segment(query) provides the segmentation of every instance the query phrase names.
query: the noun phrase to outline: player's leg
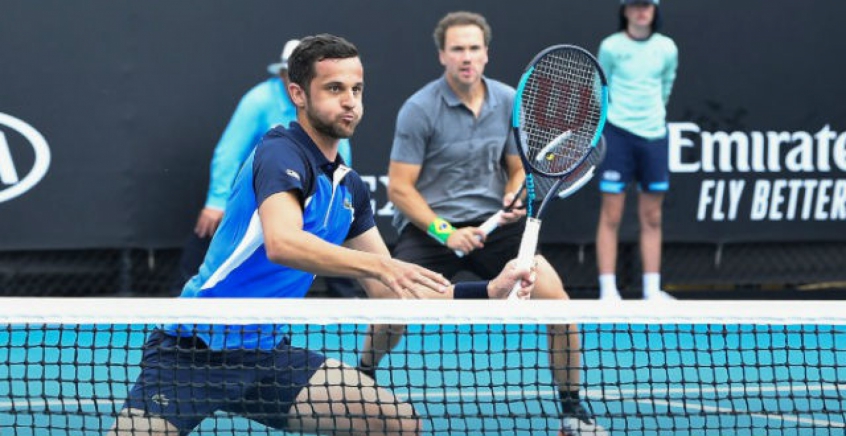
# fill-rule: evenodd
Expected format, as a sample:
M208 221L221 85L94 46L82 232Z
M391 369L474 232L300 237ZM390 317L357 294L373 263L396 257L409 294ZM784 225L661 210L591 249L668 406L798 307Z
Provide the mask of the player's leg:
M113 426L107 434L109 436L176 436L180 434L177 428L163 418L152 416L147 416L143 410L128 408L122 410L119 414Z
M550 326L549 334L550 355L554 378L563 391L578 391L580 385L581 351L578 330L574 324L565 326ZM508 261L517 256L524 226L518 223L496 229L489 237L484 249L475 251L468 256L473 270L476 274L485 279L492 279L503 269ZM532 296L533 299L569 299L560 276L544 256L540 256L537 265L537 278Z
M380 325L370 325L365 337L359 364L359 370L371 378L376 379L376 370L379 364L386 354L396 347L403 337L406 331L406 325L400 325L378 324Z
M602 197L596 238L597 265L599 276L600 299L619 300L620 297L616 282L616 268L618 253L618 237L625 204L625 188L633 178L636 161L632 141L635 136L609 123L604 130L607 148L606 157L599 168L600 181L599 186Z
M548 333L549 350L553 376L559 387L568 394L572 391L578 392L580 384L581 356L581 347L579 343L579 331L575 325L550 326ZM498 274L509 260L516 257L524 226L513 224L494 231L483 249L469 255L474 272L484 279L490 280ZM545 257L539 256L537 267L537 279L531 299L552 300L566 300L570 298L564 288L564 284L556 271Z
M562 420L559 435L569 436L586 435L605 435L605 429L596 423L590 411L581 399L581 390L582 350L578 326L574 324L568 325L547 325L547 334L549 357L552 374L558 388ZM542 256L537 264L537 279L532 299L569 299L562 282L554 267Z
M208 351L188 348L192 345L185 342L189 338L179 339L165 334L159 330L154 330L144 345L144 354L142 358L142 371L135 384L131 389L124 405L108 435L113 436L174 436L187 433L201 422L204 417L212 414L219 405L214 401L224 396L213 392L213 386L221 386L212 382L213 372L199 367L195 361L200 362Z
M581 349L579 331L575 324L569 325L548 325L548 343L553 376L561 391L566 391L571 399L570 392L576 392L576 400L581 383ZM554 268L542 255L537 264L537 279L532 299L554 299L565 300L570 299L564 289L563 283Z
M290 409L291 416L288 420L288 430L298 432L339 435L415 435L419 433L421 424L412 406L399 400L388 390L378 387L372 379L356 370L332 359L327 359L325 363L313 374L306 387L301 390Z
M660 289L660 280L662 245L662 207L665 194L669 188L668 149L668 142L666 137L652 140L641 138L637 146L638 170L637 177L639 181L638 212L640 227L640 245L643 273L643 298L648 299L671 299L671 297Z
M601 204L596 237L596 245L597 265L599 277L600 298L604 300L617 300L621 299L616 282L616 267L618 252L618 238L625 202L625 193L601 193Z
M639 192L638 213L640 224L640 246L644 279L644 298L658 297L660 290L659 283L648 283L651 275L656 276L660 275L662 246L662 206L664 195L660 193Z
M400 234L392 254L394 258L419 265L443 275L448 278L453 277L462 267L464 261L458 258L452 250L440 244L424 232L409 224ZM375 371L384 356L398 344L405 332L405 326L397 325L376 325L370 327L366 336L360 359L359 369L371 377L375 379Z
M579 333L577 325L548 325L547 330L548 348L551 371L559 391L560 406L562 417L561 434L567 436L585 434L603 435L604 429L600 426L596 425L589 410L583 405L580 394L581 384L581 346ZM517 256L524 226L517 224L504 226L492 232L483 249L475 251L468 256L473 271L482 278L489 279L498 274L509 260ZM537 265L537 278L532 296L533 299L569 299L560 276L546 258L541 255Z

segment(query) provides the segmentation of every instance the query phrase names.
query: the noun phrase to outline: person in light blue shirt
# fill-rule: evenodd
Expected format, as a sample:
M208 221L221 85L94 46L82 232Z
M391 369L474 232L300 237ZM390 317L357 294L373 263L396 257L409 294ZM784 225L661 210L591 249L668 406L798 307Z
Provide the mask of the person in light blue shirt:
M376 228L368 190L359 176L338 155L339 140L352 136L363 114L364 70L356 47L342 38L326 34L305 38L291 56L291 98L297 108L297 120L286 128L279 126L267 133L247 158L235 180L225 213L199 272L184 287L181 298L304 298L316 274L358 278L371 298L504 298L518 285L518 298L527 299L535 287L535 268L518 267L514 259L492 281L451 284L443 276L419 266L391 258L387 246ZM422 424L411 405L354 368L314 350L292 345L289 325L235 325L169 324L155 328L145 340L139 373L108 436L147 435L189 435L205 418L221 411L247 418L272 428L298 434L418 435Z
M623 215L626 187L632 182L638 182L638 215L640 223L640 243L643 273L643 298L648 299L667 299L672 297L660 289L660 277L662 230L662 203L669 186L668 147L666 120L666 108L676 76L678 61L678 50L672 39L658 32L661 24L659 0L621 0L620 15L620 31L609 36L602 41L599 48L598 59L609 81L610 101L607 124L604 133L608 145L606 157L599 170L602 201L597 232L597 263L599 272L600 298L614 300L621 299L616 282L616 266L619 226Z
M196 273L213 235L220 224L236 175L247 157L267 131L278 125L286 127L296 119L296 110L287 92L288 76L288 58L299 43L296 38L286 43L281 53L279 62L268 65L267 71L273 76L249 90L241 99L214 151L210 167L210 181L205 203L194 226L193 233L185 244L179 266L179 277L173 291L176 295L185 282ZM327 285L336 296L359 297L364 293L347 279L327 279ZM343 139L339 146L339 153L345 164L352 165L349 139Z

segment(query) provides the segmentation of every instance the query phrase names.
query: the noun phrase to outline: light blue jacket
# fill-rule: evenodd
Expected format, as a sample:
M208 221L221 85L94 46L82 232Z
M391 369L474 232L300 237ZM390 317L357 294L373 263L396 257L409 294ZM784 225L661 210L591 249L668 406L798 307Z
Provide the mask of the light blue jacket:
M224 210L236 176L243 163L265 133L273 127L280 124L287 127L289 123L296 120L296 110L285 89L283 81L278 77L272 77L254 87L243 96L215 149L211 163L209 187L205 207ZM351 153L349 141L345 139L339 143L339 153L346 164L351 166Z
M678 49L670 38L658 33L653 34L646 40L634 40L624 32L617 32L603 40L599 48L598 59L608 79L610 94L608 121L616 126L642 137L650 139L656 139L666 136L666 108L676 76L678 61Z

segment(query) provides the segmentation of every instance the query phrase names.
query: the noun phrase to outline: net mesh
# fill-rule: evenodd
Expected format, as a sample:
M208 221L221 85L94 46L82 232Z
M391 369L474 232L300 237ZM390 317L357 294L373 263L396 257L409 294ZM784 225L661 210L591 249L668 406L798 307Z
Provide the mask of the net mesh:
M134 386L146 408L123 426L124 434L165 434L158 417L177 422L187 435L343 434L357 428L360 434L418 434L449 435L557 434L563 413L550 352L550 332L557 335L557 326L579 324L578 341L565 340L568 348L578 348L582 360L570 360L579 378L571 382L606 434L645 435L842 435L846 429L846 370L845 303L836 302L626 302L611 307L597 302L405 301L261 300L77 299L7 299L0 301L0 435L108 435ZM375 384L352 369L362 356L370 325L393 325L391 332L405 331L400 342L377 367ZM208 350L199 339L211 324L229 326L220 331L248 339L259 325L282 343L269 352L239 350L234 339L225 351ZM170 341L156 329L179 324L185 338ZM322 362L309 359L317 354L347 365L325 364L331 369L321 372ZM298 388L303 373L311 386L303 391ZM142 371L156 376L139 382Z

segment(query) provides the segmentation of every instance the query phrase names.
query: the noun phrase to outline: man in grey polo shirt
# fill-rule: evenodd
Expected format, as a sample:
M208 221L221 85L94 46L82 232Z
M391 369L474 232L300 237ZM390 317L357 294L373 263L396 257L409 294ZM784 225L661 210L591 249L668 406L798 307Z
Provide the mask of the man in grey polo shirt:
M483 76L491 30L484 17L475 13L455 12L445 16L436 27L434 37L445 73L442 77L426 85L406 101L398 116L389 169L388 197L397 208L394 223L399 233L399 239L393 253L394 257L418 264L452 278L461 270L468 270L483 278L494 277L510 259L516 257L525 222L525 210L504 213L500 227L487 237L478 225L511 201L525 178L516 144L510 132L510 119L515 91L512 87ZM604 434L580 399L581 349L576 326L549 326L552 372L559 387L562 418L560 435ZM544 258L539 259L537 284L532 298L553 299L568 299L558 274ZM362 370L373 371L382 356L378 350L369 350L362 355ZM465 253L459 259L456 250Z

